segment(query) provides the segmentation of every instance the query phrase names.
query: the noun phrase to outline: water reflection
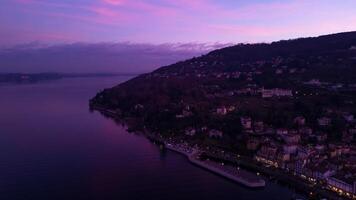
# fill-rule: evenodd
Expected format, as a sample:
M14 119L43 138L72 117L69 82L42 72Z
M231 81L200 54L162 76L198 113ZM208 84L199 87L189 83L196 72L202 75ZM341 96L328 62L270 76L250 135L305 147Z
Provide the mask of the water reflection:
M97 91L113 86L119 82L126 80L131 77L112 77L110 78L93 78L67 79L30 85L10 85L1 87L0 100L0 189L1 199L10 200L22 199L26 200L81 199L202 199L287 199L293 198L293 191L274 183L268 183L267 187L262 190L250 190L190 164L184 156L162 149L145 138L136 134L128 133L122 122L106 118L97 112L88 111L88 100L94 96Z

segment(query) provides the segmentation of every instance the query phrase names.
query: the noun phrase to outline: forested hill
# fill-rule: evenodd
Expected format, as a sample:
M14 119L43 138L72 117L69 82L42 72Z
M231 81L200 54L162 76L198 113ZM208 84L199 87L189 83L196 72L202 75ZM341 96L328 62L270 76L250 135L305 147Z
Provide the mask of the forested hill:
M343 33L315 37L286 40L275 42L269 44L265 43L255 44L241 44L213 51L203 56L185 61L161 68L156 71L160 73L178 71L176 72L190 71L194 69L231 71L239 69L243 66L251 62L263 61L276 61L276 59L285 59L283 64L289 64L296 67L305 67L326 64L339 64L341 59L351 60L355 59L356 41L356 32L349 32ZM349 65L349 62L344 63Z
M279 41L268 44L241 44L213 51L205 55L162 67L152 73L144 74L111 89L107 89L97 95L91 102L113 108L117 108L124 111L131 111L136 104L141 104L155 112L166 106L174 109L182 105L224 104L228 101L239 101L232 97L243 98L236 93L248 89L256 93L260 93L262 88L280 88L298 92L312 89L316 93L324 92L326 100L337 91L345 91L349 92L355 91L356 85L356 31L322 36ZM209 110L212 106L201 106ZM234 94L230 98L225 94Z

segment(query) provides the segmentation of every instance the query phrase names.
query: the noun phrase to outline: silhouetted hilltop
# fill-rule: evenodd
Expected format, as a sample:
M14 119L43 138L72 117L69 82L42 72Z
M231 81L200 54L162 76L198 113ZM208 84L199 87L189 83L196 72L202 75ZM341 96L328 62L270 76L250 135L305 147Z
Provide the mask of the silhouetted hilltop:
M113 88L104 90L93 99L92 103L97 104L127 112L134 110L135 105L144 105L148 114L153 114L161 109L173 110L182 105L195 105L203 109L214 109L214 105L226 104L227 101L236 102L242 97L236 94L242 91L248 90L255 95L267 88L280 88L300 94L305 91L313 91L315 95L323 92L325 101L332 96L341 96L341 91L351 93L355 91L356 83L356 32L348 32L317 37L286 40L271 43L253 44L240 44L213 51L205 55L176 63L172 65L162 67L150 73L139 76ZM314 101L321 101L320 97ZM226 94L232 94L231 98Z
M307 67L313 65L322 64L326 62L331 62L336 64L340 64L337 59L355 59L355 51L349 50L356 46L356 32L349 32L343 33L307 38L304 38L288 40L284 40L267 44L268 43L252 44L240 44L213 51L203 56L160 68L156 72L162 73L175 71L177 72L188 71L197 68L198 66L191 63L201 63L200 68L205 67L206 70L234 70L239 69L245 64L252 62L261 61L270 62L278 58L281 59L287 59L282 64L291 64L296 67Z

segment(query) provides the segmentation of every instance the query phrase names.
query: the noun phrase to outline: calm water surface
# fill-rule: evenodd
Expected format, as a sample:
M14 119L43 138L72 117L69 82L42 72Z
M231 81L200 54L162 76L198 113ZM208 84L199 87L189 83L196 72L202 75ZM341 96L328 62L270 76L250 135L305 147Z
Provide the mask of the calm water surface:
M51 200L55 199L68 200L95 199L99 200L150 199L234 199L242 200L249 199L291 199L294 193L287 188L274 183L268 183L266 188L258 190L252 190L231 182L211 173L190 164L185 157L170 151L163 151L143 137L126 132L125 128L104 117L97 112L91 113L88 108L88 100L100 90L113 86L118 83L126 80L131 77L108 77L104 78L84 78L68 79L25 85L12 85L0 86L0 199L5 200Z

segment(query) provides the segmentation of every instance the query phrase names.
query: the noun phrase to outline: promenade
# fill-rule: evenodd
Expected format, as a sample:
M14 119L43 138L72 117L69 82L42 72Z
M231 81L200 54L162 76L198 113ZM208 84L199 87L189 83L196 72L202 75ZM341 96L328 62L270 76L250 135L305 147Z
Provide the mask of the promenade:
M201 153L199 150L195 150L191 148L187 145L178 144L169 144L169 143L165 145L166 148L171 150L182 154L186 156L190 162L194 164L226 178L233 181L248 187L254 188L263 187L265 186L265 181L259 176L255 174L239 168L234 167L229 165L224 165L223 163L219 163L208 160L201 160L200 157Z

